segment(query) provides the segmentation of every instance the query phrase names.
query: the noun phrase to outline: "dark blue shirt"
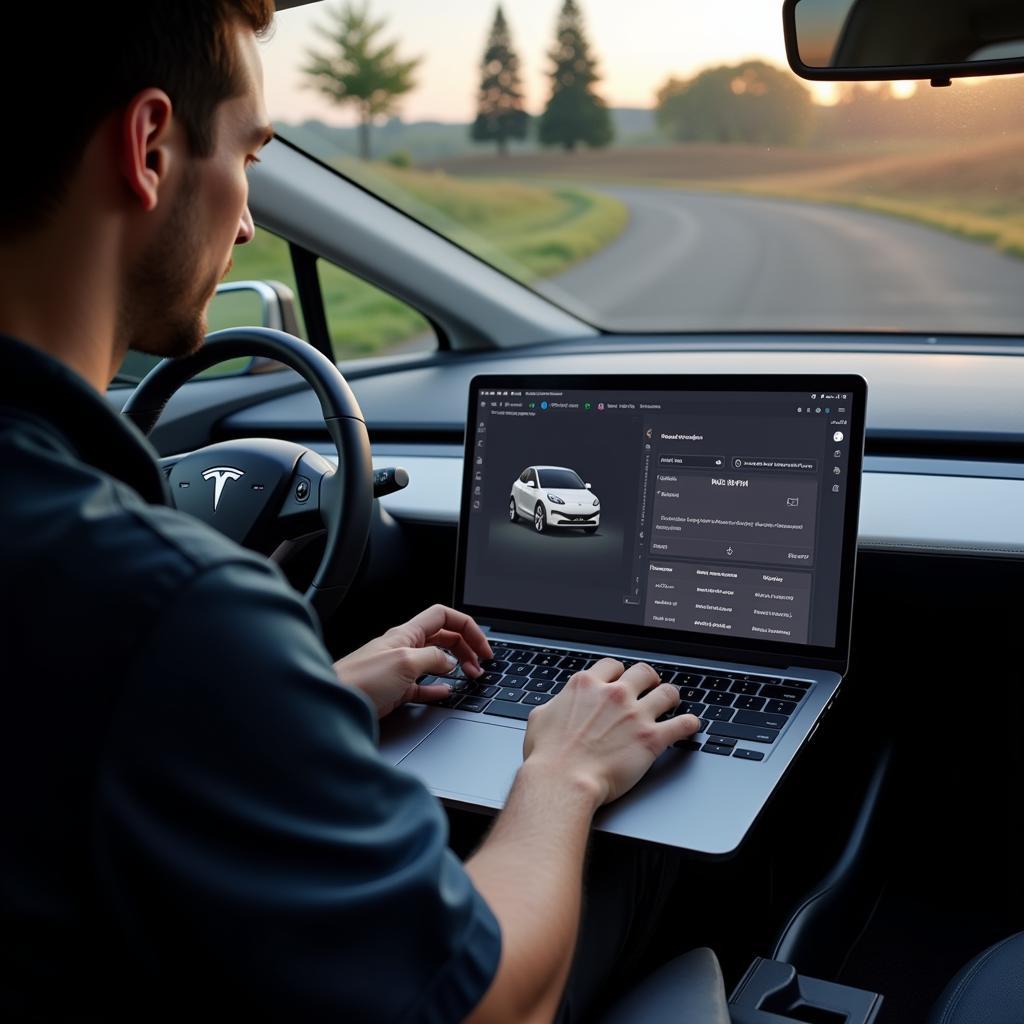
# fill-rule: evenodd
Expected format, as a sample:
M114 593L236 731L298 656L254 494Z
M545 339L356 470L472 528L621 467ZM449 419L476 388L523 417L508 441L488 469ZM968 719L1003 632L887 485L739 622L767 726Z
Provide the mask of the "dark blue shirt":
M223 1019L456 1022L480 1002L497 968L501 938L496 920L447 845L446 821L439 805L418 781L383 762L376 749L376 720L368 700L337 681L311 612L271 564L167 505L164 478L146 441L75 374L31 347L0 337L0 801L1 1017L14 1019L189 1019L218 1013Z

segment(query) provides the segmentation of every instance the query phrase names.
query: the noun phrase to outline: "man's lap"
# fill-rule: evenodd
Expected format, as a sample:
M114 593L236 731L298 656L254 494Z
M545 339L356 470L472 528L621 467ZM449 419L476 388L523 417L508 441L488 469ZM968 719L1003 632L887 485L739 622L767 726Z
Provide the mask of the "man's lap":
M675 851L596 832L592 837L584 873L582 921L573 962L563 1001L556 1019L557 1024L584 1024L596 1006L607 1005L609 1001L671 956L676 951L651 949L663 913L671 911L671 898L679 872L679 858ZM492 819L487 815L447 810L451 829L450 845L459 857L465 860L479 845Z

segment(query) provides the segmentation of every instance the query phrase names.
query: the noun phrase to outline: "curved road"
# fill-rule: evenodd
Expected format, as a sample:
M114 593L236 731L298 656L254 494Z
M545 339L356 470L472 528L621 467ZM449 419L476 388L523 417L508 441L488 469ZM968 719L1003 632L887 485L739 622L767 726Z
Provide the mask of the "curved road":
M1024 262L994 249L899 219L851 209L790 201L641 187L601 188L624 202L631 211L631 222L621 237L588 261L539 286L543 291L601 325L620 330L785 329L886 329L978 333L1024 333Z

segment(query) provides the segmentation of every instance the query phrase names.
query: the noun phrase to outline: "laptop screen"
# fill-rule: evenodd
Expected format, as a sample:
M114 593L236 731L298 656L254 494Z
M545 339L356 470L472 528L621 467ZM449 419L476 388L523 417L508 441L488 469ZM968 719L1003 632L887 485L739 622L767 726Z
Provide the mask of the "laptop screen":
M482 618L575 627L586 631L750 650L800 649L822 654L845 653L848 638L864 427L865 383L860 377L664 377L659 378L477 377L471 386L456 601Z

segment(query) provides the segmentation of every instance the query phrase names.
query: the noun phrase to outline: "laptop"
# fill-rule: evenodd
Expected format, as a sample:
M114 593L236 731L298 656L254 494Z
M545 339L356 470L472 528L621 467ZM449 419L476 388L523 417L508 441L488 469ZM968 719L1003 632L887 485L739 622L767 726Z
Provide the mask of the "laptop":
M522 757L523 734L532 709L556 698L573 674L605 656L649 663L682 694L679 711L696 713L702 729L692 740L666 751L634 790L597 813L595 829L717 857L735 852L799 752L833 705L848 666L867 389L859 375L696 376L477 376L470 384L454 603L481 624L495 653L480 680L452 677L453 693L442 706L408 705L382 721L381 750L392 763L417 776L440 798L457 806L492 811L502 807Z

